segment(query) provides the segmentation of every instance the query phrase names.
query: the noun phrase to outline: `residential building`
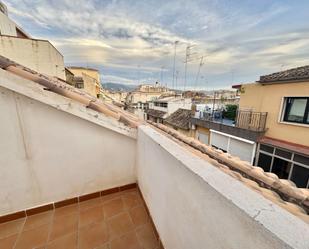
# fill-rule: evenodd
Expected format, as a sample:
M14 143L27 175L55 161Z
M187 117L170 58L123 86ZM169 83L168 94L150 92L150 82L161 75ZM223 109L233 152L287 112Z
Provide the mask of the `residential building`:
M67 83L73 86L75 86L74 73L70 71L67 67L65 67L65 71L66 81Z
M203 248L254 249L309 249L308 209L308 192L272 174L199 142L161 124L141 122L134 115L101 100L91 98L82 91L51 77L46 77L0 57L0 111L1 115L0 144L0 246L6 248L107 248L118 248L199 249Z
M309 66L305 66L263 76L261 76L258 82L251 84L246 84L239 86L241 95L239 106L240 110L244 110L252 112L260 112L267 113L266 126L266 130L263 137L259 138L258 142L255 165L261 165L266 172L272 172L276 174L281 178L292 180L298 186L304 188L309 188L309 90ZM249 125L255 121L252 119Z
M70 72L74 74L74 79L75 83L74 84L76 88L82 89L89 94L99 99L101 92L100 75L99 70L91 68L85 67L69 66L71 67L67 67L67 68Z
M137 104L138 103L146 103L150 101L152 101L162 96L164 96L174 94L174 92L156 82L154 85L141 85L135 90L131 92L129 92L126 98L126 102L128 106L133 106Z
M182 109L191 110L192 106L192 100L189 98L184 98L180 96L170 96L168 97L162 97L148 103L148 108L145 112L145 119L153 121L158 123L162 123L164 119L176 111L181 108Z
M281 178L290 180L300 187L305 188L309 188L309 134L308 113L309 83L309 66L305 66L263 76L256 83L237 85L233 87L239 89L240 95L240 100L236 118L234 122L224 119L214 117L211 115L199 118L192 118L192 123L195 130L195 137L202 141L247 161L254 165L259 165L267 172L273 172Z
M28 34L12 20L8 16L8 12L6 6L0 2L0 55L4 56L24 65L31 69L46 75L57 77L65 81L65 75L64 60L62 54L47 40L37 39L33 38Z

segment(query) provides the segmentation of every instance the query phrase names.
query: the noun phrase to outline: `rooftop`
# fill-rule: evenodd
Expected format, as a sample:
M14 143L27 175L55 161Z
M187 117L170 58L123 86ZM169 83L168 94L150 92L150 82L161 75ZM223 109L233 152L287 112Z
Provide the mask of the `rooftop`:
M160 243L157 236L141 196L136 187L125 191L104 195L88 200L58 208L22 218L6 223L0 225L0 244L6 248L74 248L85 249L90 248L113 249L121 249L134 248L138 249L147 248L160 249ZM32 237L36 237L35 241Z
M67 66L69 67L65 67L70 70L71 69L78 69L87 70L96 71L100 71L98 69L86 67L76 66Z
M166 112L153 109L147 109L145 112L149 115L153 117L162 118L167 114Z
M0 110L3 117L0 132L1 164L8 166L0 169L0 187L4 195L0 195L0 222L14 220L3 224L2 242L11 243L12 239L18 249L20 244L31 243L38 245L54 242L53 234L58 234L59 242L62 246L70 240L85 241L85 248L99 248L108 242L112 248L129 248L130 243L136 244L136 248L156 248L157 244L149 244L155 232L165 248L193 249L208 248L227 248L231 249L248 248L260 249L275 248L291 248L308 249L309 243L306 239L309 235L308 218L309 196L308 189L300 189L287 180L279 179L273 174L264 172L261 167L254 167L239 159L203 144L161 124L146 124L130 114L115 106L95 99L83 92L53 78L47 77L0 57ZM122 186L131 186L137 183L142 196L135 195L136 200L143 198L146 205L144 211L131 214L126 207L124 193L117 193L121 196L111 209L106 209L104 196L112 190L126 190ZM82 222L81 209L82 203L88 199L101 203L96 212L85 212L85 219L96 220L86 231L80 226ZM51 210L54 217L43 225L24 230L27 221L33 223L31 216L47 209ZM137 230L130 230L135 219L140 222L146 218L153 220L154 228L143 234L143 241L140 240ZM61 210L71 209L72 204L76 214L67 213L68 220L57 221L55 214ZM107 215L108 212L117 213L119 220L112 224ZM102 223L96 218L103 213ZM145 216L145 210L149 209L149 216ZM133 199L128 203L136 203Z
M165 119L164 122L176 127L187 130L191 129L190 128L190 124L192 113L192 111L191 110L183 109L180 108Z
M274 83L286 82L295 81L300 81L309 80L309 65L305 66L304 66L278 72L267 75L261 76L259 81L258 82L263 84Z

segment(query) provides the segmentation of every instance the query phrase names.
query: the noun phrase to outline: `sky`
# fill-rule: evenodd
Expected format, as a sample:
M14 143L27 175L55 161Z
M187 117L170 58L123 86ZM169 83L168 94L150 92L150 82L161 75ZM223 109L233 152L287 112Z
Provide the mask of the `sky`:
M157 0L32 0L3 0L9 11L9 16L35 38L48 39L63 54L66 65L85 66L93 67L100 70L102 83L108 82L130 84L153 83L157 81L170 87L187 90L191 89L196 90L228 89L235 84L254 82L262 75L309 64L309 0L179 0L175 1ZM187 73L185 78L185 69L186 49L190 45L187 67ZM173 68L175 49L176 40L175 75Z

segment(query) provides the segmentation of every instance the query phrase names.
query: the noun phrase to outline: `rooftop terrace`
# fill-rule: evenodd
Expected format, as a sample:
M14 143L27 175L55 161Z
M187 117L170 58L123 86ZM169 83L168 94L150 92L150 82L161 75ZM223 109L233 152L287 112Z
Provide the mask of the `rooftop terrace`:
M0 102L1 123L0 136L0 166L0 227L1 247L5 242L15 246L10 248L69 248L69 242L75 248L159 248L174 249L227 248L231 249L248 248L261 249L272 248L309 248L309 233L308 218L309 190L296 188L292 183L265 172L260 168L249 165L236 158L202 144L160 124L146 124L117 107L93 99L86 94L59 81L36 73L2 58L0 62ZM136 189L126 190L137 183L141 196ZM58 214L65 213L67 218L57 219Z

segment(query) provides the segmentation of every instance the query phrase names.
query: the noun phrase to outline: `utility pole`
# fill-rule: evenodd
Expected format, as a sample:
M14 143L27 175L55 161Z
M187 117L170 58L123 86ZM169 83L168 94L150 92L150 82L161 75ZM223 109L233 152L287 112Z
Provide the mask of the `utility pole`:
M186 87L187 81L187 66L188 62L192 62L192 61L196 60L196 58L192 58L192 56L198 55L197 54L196 52L192 53L191 50L191 49L195 47L195 45L187 45L186 50L186 54L184 64L185 62L185 66L184 81L184 92Z
M175 85L175 89L177 89L177 84L179 71L177 69L176 74L175 78L176 77Z
M172 87L174 88L175 87L174 83L175 77L175 70L176 56L176 49L177 45L179 42L180 41L175 41L174 44L174 53L173 68L173 78Z
M204 57L203 55L200 59L200 61L197 74L195 82L195 91L197 86L197 85L200 73L200 70L203 64L204 64L203 61Z
M184 86L183 90L185 91L186 84L187 78L187 66L189 54L190 48L189 44L186 48L186 52L185 63L185 69L184 82Z

